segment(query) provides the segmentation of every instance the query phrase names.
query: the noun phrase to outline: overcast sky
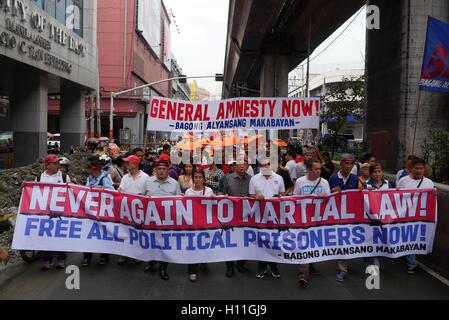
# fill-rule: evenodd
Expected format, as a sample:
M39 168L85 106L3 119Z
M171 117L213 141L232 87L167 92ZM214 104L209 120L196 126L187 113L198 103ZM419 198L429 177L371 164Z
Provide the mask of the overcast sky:
M172 51L180 66L188 76L195 76L212 75L223 72L225 53L229 0L163 0L167 10L172 9L174 16L172 20L171 35ZM315 59L313 58L336 38L347 25L354 19L355 15L319 47L315 51L312 55L311 71L348 66L358 66L363 67L363 62L365 51L365 10L363 10L344 33L323 53ZM199 84L209 90L213 96L221 94L221 84L217 84L214 80L198 80ZM179 26L180 34L178 33L175 25Z

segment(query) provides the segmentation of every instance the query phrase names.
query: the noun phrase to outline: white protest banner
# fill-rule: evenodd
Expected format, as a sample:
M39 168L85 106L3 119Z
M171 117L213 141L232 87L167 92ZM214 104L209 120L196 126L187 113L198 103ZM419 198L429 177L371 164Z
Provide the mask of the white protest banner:
M387 191L372 192L352 191L321 198L315 197L291 197L261 201L245 198L220 197L212 198L171 197L165 198L142 197L109 191L95 190L79 186L36 183L27 183L24 188L14 235L13 248L19 250L36 250L105 253L126 256L144 261L154 260L185 264L243 260L267 261L290 264L312 263L329 260L379 256L395 258L411 254L427 254L432 252L436 223L436 197L433 190Z
M267 130L312 129L319 129L320 98L308 98L304 99L294 98L240 98L218 101L210 101L192 102L156 97L152 97L149 106L147 131L154 131L205 132L243 129Z

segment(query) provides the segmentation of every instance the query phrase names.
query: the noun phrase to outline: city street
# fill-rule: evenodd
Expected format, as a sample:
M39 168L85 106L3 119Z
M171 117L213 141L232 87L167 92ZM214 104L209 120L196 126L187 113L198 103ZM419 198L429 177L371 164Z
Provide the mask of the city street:
M331 299L357 300L372 299L379 300L412 299L449 299L449 286L442 283L420 269L415 276L407 275L401 260L394 261L386 259L382 260L381 279L381 290L368 291L365 287L365 276L362 269L362 259L351 261L348 277L345 283L340 284L335 281L335 264L331 262L319 263L317 267L322 275L313 277L307 289L300 288L296 281L296 266L280 265L281 278L276 280L270 276L260 280L255 278L256 263L252 262L248 263L250 273L242 275L237 273L232 279L227 279L224 274L225 270L224 264L214 264L209 266L209 272L205 274L200 272L198 283L191 283L188 279L185 265L170 265L168 270L171 277L168 282L161 281L157 273L149 274L143 272L143 265L128 264L124 266L118 266L114 257L108 266L100 267L95 262L88 268L81 268L80 291L70 291L65 288L66 275L63 271L55 269L46 272L40 271L40 264L28 265L25 271L6 282L0 275L0 300L17 299L57 300L61 299L74 300L108 299L179 300L284 300ZM80 264L81 254L72 254L67 263Z

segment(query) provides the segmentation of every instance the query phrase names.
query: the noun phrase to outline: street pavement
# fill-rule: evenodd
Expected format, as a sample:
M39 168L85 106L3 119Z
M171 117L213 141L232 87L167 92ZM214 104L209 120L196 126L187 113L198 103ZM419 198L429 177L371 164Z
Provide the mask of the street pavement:
M191 283L188 279L186 266L169 264L170 281L162 281L156 273L143 273L143 265L136 265L133 261L123 266L116 265L116 257L112 257L108 266L97 266L98 256L96 255L91 266L87 268L81 268L80 290L73 291L66 289L65 283L68 276L63 270L53 269L45 272L40 270L40 264L36 263L25 267L14 277L3 281L0 274L0 300L12 299L75 300L83 299L90 300L94 299L169 300L296 300L323 299L343 299L347 300L382 299L390 300L401 299L449 299L449 287L421 270L414 276L406 275L403 259L395 260L383 259L380 280L381 290L368 290L365 286L365 277L362 258L351 261L349 274L345 283L340 284L335 281L335 262L327 262L316 264L321 275L312 278L308 288L300 288L296 281L296 266L281 265L280 270L282 275L280 279L275 279L270 276L260 280L255 278L257 266L256 262L247 262L250 272L246 274L237 274L231 279L226 278L224 263L210 264L208 273L200 273L198 283ZM82 254L69 254L68 264L81 265Z

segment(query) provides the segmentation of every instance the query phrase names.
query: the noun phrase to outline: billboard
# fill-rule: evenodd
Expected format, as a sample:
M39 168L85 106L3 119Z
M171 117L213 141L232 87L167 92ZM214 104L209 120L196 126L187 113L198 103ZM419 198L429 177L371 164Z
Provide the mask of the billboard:
M161 12L162 8L161 4L161 0L138 0L138 30L149 45L159 58L161 58Z

